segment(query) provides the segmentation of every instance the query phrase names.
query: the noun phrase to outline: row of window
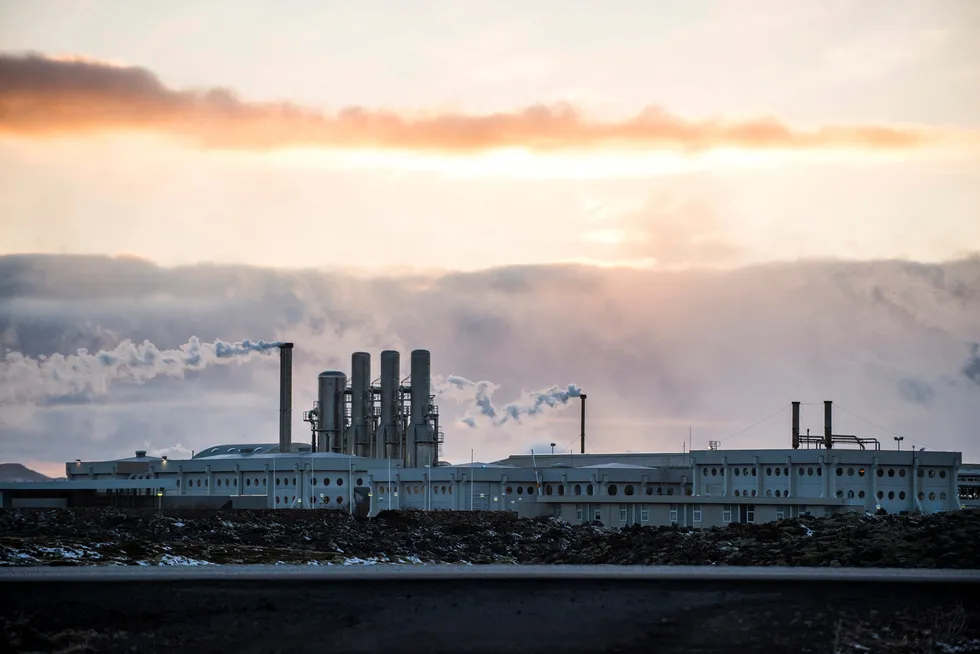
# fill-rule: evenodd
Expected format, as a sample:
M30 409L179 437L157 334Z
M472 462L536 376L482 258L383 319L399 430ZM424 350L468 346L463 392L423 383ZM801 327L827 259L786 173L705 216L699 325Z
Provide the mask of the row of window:
M275 498L275 505L288 505L297 501L297 496L283 496L281 497L277 495ZM311 495L308 500L312 504L330 505L332 499L328 497L321 498L315 495ZM341 496L337 496L334 501L338 505L342 505L346 499Z

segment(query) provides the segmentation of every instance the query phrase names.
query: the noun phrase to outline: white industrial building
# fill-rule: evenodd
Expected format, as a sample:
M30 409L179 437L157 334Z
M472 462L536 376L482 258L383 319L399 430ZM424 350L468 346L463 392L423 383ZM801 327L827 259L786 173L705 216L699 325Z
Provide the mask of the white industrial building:
M832 433L832 404L826 401L824 435L799 434L799 402L793 402L792 448L767 450L709 450L670 454L518 454L496 462L449 465L438 460L443 438L431 389L430 354L425 350L412 351L410 379L400 380L398 351L381 352L381 377L372 384L369 353L354 353L350 384L342 371L320 373L317 405L303 416L311 426L310 443L291 442L292 343L280 346L280 443L216 445L183 460L152 457L139 450L130 458L97 462L77 460L66 464L66 481L0 484L0 507L101 505L314 510L334 509L369 517L387 509L456 510L511 510L524 516L553 515L573 523L597 520L608 526L677 524L686 527L712 527L734 522L761 522L807 514L822 516L845 511L934 513L977 504L980 470L961 467L961 453L932 451L882 451L877 440ZM584 452L585 399L582 395L582 440Z

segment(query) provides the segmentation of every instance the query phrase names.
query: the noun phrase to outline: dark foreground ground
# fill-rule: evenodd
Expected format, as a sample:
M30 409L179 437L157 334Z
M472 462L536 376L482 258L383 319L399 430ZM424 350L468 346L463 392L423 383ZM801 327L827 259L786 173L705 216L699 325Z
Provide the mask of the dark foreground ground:
M0 651L79 652L243 651L248 652L377 651L476 652L560 651L769 652L980 652L980 608L974 586L958 590L864 584L838 588L801 584L763 587L670 585L622 587L591 581L564 587L535 583L398 586L365 582L340 588L330 584L181 584L76 585L22 588L0 584ZM383 563L706 565L980 569L980 512L968 511L928 516L839 516L705 530L641 527L612 530L595 525L571 526L553 519L518 519L511 514L391 512L366 522L328 511L135 511L97 510L0 510L0 566L147 566L228 564L347 565Z
M805 518L762 524L734 524L722 529L693 530L669 527L636 527L609 529L594 525L572 526L553 518L519 519L514 514L498 512L387 512L370 521L357 521L338 511L165 511L102 509L48 510L0 510L0 565L149 565L227 563L282 564L381 563L385 562L448 563L805 566L980 569L980 511L973 510L923 516L873 516L850 514L818 519Z

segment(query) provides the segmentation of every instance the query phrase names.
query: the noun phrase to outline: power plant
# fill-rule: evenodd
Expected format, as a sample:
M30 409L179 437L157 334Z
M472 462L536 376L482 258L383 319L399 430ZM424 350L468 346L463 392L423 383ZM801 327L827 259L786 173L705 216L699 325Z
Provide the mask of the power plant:
M292 441L293 343L257 345L261 348L279 347L279 442L218 444L183 459L149 456L141 449L133 457L104 461L67 461L66 479L49 482L12 482L0 484L0 507L100 505L272 509L332 509L368 517L387 509L515 511L524 516L551 515L572 522L600 521L610 526L670 524L701 527L854 511L935 512L979 504L980 470L962 466L961 453L917 450L884 451L876 439L834 433L832 401L823 402L824 432L816 437L801 431L801 403L793 401L788 449L723 450L713 441L708 449L675 453L586 453L586 394L572 384L567 392L555 390L563 404L575 396L582 401L578 452L518 454L498 461L451 464L443 460L444 437L433 391L430 350L411 351L408 375L403 377L399 351L381 351L378 377L372 377L372 356L366 352L352 353L350 371L328 370L318 374L315 405L302 414L310 429L309 442Z

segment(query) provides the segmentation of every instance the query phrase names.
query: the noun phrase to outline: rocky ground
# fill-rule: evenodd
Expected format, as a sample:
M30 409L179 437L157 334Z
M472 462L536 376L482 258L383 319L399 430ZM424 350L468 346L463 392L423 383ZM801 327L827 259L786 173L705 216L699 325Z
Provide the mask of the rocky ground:
M825 566L980 569L980 511L964 511L924 516L875 516L849 514L825 518L794 519L764 524L734 524L724 528L697 530L668 527L605 528L597 524L572 526L553 518L520 519L510 512L387 512L367 521L357 521L338 511L162 511L102 509L0 509L0 565L190 565L254 563L311 564L407 562L422 563L460 563L793 566Z

